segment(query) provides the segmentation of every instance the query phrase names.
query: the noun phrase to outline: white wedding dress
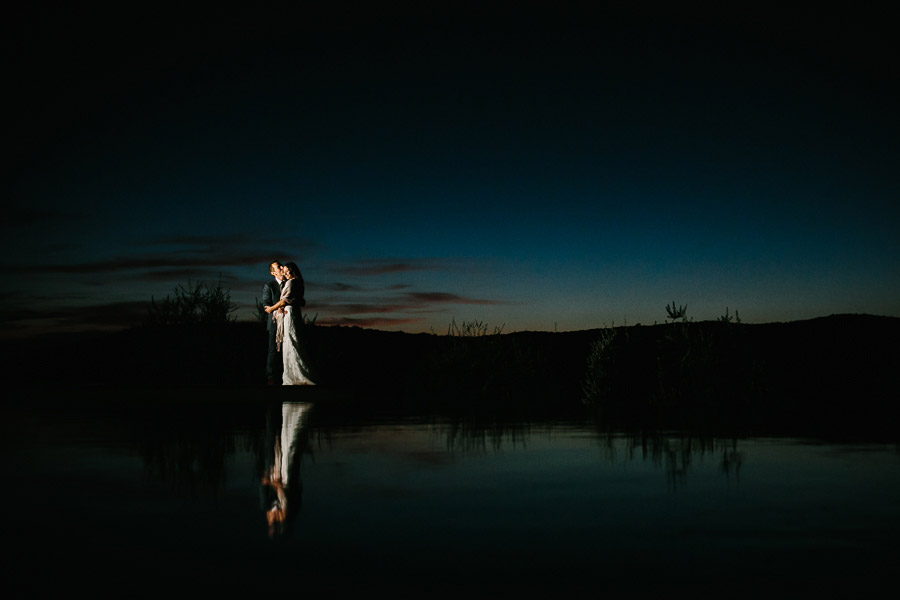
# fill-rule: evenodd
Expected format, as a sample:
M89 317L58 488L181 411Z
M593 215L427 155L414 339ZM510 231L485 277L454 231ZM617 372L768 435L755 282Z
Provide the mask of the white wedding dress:
M301 346L298 334L299 328L303 326L301 321L302 317L299 307L292 306L292 280L288 280L283 288L282 297L287 303L280 324L283 329L282 335L283 373L283 385L315 385L309 375L309 371L302 357Z

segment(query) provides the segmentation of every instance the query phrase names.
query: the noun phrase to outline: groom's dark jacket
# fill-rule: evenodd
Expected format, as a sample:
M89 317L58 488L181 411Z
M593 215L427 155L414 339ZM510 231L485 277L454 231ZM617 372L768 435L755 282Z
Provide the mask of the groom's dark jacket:
M264 285L262 297L262 306L272 306L281 298L281 290L277 281L273 279ZM276 325L270 313L267 317L267 329L272 332L276 330Z

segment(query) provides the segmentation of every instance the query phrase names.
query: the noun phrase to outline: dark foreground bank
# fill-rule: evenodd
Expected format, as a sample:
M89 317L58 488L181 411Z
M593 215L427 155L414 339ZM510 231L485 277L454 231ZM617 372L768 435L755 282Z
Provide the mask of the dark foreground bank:
M896 377L900 370L900 319L865 315L839 315L791 323L743 324L719 322L675 323L558 333L526 332L468 337L376 331L350 327L308 326L304 332L316 381L322 389L347 391L357 403L412 411L517 412L524 418L591 410L609 422L658 427L684 427L706 422L737 428L846 428L858 423L892 432L900 390ZM267 334L258 323L231 323L223 326L186 328L137 328L116 333L58 336L3 344L4 379L12 385L71 384L162 386L262 386Z

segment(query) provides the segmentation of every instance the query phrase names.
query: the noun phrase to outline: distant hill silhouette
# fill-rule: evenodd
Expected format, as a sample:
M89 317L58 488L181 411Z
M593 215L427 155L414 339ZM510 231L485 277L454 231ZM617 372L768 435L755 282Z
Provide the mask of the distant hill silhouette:
M574 414L588 407L611 421L650 420L660 426L711 417L731 423L781 425L785 428L839 426L857 422L884 425L895 415L900 389L896 379L900 369L900 318L867 315L835 315L810 320L767 324L741 324L717 322L678 323L563 332L523 332L467 337L412 334L347 327L308 326L305 333L319 390L347 390L360 404L370 402L410 411L512 411L524 418L549 414ZM134 386L262 386L267 335L259 323L230 323L211 327L169 328L137 328L119 332L51 336L3 343L2 364L7 385L76 384ZM605 336L614 340L599 353L595 342ZM597 385L586 391L590 363Z

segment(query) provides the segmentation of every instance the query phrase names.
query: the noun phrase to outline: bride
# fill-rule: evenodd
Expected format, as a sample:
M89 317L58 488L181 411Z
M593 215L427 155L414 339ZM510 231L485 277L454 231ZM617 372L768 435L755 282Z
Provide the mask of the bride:
M315 385L309 375L309 371L303 358L299 337L299 330L302 326L302 315L300 309L305 303L303 297L303 281L298 266L293 262L288 262L281 267L285 281L280 300L273 305L263 308L268 313L278 311L278 328L276 336L277 341L282 345L283 370L283 385Z

